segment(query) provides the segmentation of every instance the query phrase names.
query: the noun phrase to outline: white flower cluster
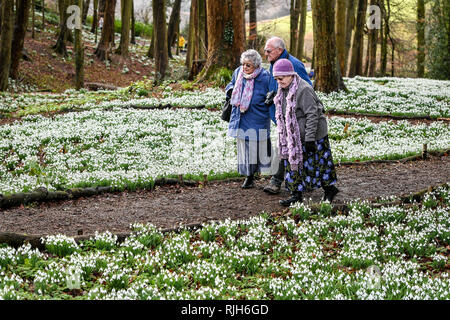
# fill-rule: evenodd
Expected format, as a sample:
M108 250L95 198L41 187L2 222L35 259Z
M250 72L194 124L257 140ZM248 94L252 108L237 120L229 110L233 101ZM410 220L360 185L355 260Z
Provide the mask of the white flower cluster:
M0 300L17 300L21 298L19 289L24 285L24 280L19 276L15 274L6 274L2 271L0 271Z
M67 282L67 270L55 261L51 261L43 270L37 270L37 271L34 277L33 284L38 294L41 295L49 294L56 290L58 286L65 286Z
M74 239L74 238L61 234L51 235L41 238L41 242L45 245L47 250L52 253L59 255L63 255L70 254L81 248L79 246Z
M318 96L322 101L326 110L333 109L344 112L349 111L365 113L378 114L416 116L447 117L450 115L450 81L444 81L425 79L395 78L391 77L381 78L373 78L356 77L352 78L344 78L345 83L350 93L340 92L336 92L329 94L324 94L318 91Z
M116 243L118 238L117 235L112 234L110 231L105 231L107 232L100 233L96 230L94 236L92 239L96 248L99 249L109 250L114 247Z
M46 255L42 253L37 249L32 249L31 244L27 243L17 248L8 247L0 248L0 268L8 268L8 266L12 266L27 263L31 264L40 259L45 259Z

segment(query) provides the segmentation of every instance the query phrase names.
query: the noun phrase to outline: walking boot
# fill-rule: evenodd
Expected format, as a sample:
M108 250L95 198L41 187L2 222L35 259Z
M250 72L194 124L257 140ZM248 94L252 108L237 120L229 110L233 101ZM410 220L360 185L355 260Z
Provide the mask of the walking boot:
M297 202L301 202L303 201L302 192L296 191L295 192L291 192L291 197L287 199L281 200L279 200L279 203L281 206L288 207L292 204Z
M248 175L244 181L243 186L242 184L241 188L246 189L255 187L254 186L254 175L250 175L249 177Z
M324 194L323 201L328 201L331 203L336 195L339 191L339 189L333 185L331 186L324 187Z
M280 191L281 185L278 185L271 181L269 184L264 187L263 191L270 194L278 194Z

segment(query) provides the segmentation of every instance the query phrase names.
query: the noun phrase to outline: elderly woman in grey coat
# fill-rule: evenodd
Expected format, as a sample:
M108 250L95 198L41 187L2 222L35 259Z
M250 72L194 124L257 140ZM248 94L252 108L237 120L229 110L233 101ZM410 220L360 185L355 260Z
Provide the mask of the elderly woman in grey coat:
M331 202L339 190L335 186L337 179L335 167L333 162L329 140L327 123L322 104L311 86L297 75L291 62L286 59L280 59L274 64L273 75L278 84L278 91L274 101L276 108L276 115L279 144L280 159L284 159L285 165L285 183L291 193L291 197L280 201L280 205L287 206L303 200L303 192L312 190L320 187L324 189L324 200Z

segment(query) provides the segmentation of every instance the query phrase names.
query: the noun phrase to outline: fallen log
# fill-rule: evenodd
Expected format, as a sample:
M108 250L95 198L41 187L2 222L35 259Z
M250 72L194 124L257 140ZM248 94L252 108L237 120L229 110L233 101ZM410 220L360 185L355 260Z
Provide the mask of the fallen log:
M114 90L112 91L119 89L115 86L110 84L98 83L92 82L88 82L84 84L86 88L91 91L106 90Z

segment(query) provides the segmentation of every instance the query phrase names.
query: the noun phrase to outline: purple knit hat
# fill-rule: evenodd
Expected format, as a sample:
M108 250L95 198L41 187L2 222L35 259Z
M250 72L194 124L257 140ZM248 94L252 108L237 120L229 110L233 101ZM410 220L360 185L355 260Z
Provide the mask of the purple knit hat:
M296 74L292 63L287 59L281 59L276 61L273 67L273 75L274 77L281 76L285 76L292 75Z

